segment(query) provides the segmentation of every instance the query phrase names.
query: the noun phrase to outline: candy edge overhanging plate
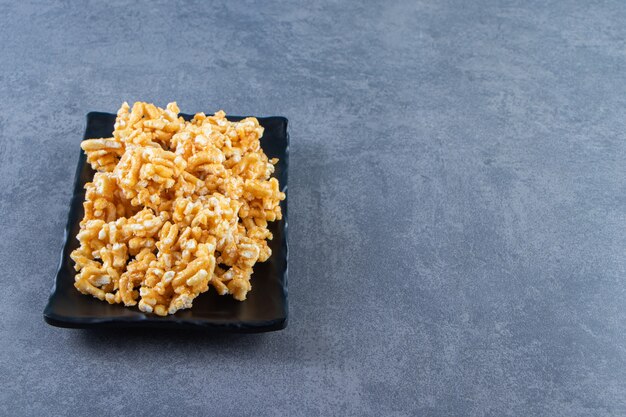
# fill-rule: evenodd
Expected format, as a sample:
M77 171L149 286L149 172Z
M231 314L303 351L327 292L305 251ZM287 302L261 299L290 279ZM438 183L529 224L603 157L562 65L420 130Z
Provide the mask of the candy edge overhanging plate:
M260 121L269 120L280 120L284 125L285 144L284 155L284 179L281 185L281 190L286 193L286 198L283 202L283 224L281 248L284 254L284 269L282 273L282 286L283 316L270 320L227 322L222 323L205 319L188 319L178 318L174 320L164 320L158 316L148 315L110 318L104 317L80 317L60 315L54 312L52 308L53 300L58 296L57 292L62 269L66 258L70 241L73 237L71 231L73 223L73 208L78 198L82 201L84 192L80 174L86 161L84 153L80 152L73 185L73 193L70 201L68 215L59 262L49 297L43 315L45 322L52 326L64 328L134 328L193 329L211 332L246 333L255 333L275 331L286 328L288 321L288 278L289 256L288 233L288 182L290 137L288 129L288 119L282 116L269 116L265 117L257 117ZM116 116L110 112L87 112L85 129L83 140L87 139L87 128L91 118ZM248 116L229 116L227 117L240 119ZM181 113L184 118L194 117L192 115Z

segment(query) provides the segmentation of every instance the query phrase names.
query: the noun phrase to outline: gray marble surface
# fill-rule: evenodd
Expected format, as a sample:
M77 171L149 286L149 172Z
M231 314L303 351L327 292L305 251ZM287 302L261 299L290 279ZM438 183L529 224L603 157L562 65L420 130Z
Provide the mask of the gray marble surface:
M233 4L159 2L149 5L95 2L0 2L0 286L0 416L97 415L332 416L625 416L626 404L626 4L622 1L480 1L411 1ZM41 319L58 261L85 116L89 110L115 111L123 100L144 100L162 104L176 99L184 112L224 110L230 114L284 115L290 119L291 147L290 196L290 324L285 331L262 335L224 336L146 331L97 332L52 328Z

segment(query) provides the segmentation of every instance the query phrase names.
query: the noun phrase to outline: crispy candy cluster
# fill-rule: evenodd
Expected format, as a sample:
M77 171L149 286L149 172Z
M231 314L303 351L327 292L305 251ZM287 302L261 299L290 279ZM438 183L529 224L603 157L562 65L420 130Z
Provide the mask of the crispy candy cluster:
M92 182L86 184L85 214L78 237L81 246L71 254L77 271L75 287L81 292L109 302L139 307L144 312L166 315L191 306L193 299L213 286L220 295L231 294L236 300L244 300L251 289L250 279L255 263L267 260L272 255L266 240L273 239L266 222L281 219L280 201L285 198L275 178L270 178L277 160L269 160L259 145L263 130L256 118L247 118L238 122L229 122L222 111L208 117L199 112L189 123L178 117L179 110L175 102L162 109L148 103L136 102L131 109L126 102L119 108L112 138L85 139L81 144L88 161L96 172Z

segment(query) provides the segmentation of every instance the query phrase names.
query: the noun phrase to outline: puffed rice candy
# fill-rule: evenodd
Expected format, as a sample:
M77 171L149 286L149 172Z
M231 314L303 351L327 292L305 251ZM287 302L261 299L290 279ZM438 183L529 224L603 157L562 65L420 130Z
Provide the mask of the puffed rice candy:
M177 103L169 103L165 110L148 103L136 102L132 108L125 102L118 111L112 137L84 140L81 145L95 173L93 181L86 185L85 214L78 237L81 246L71 254L77 272L75 286L81 292L111 303L122 303L127 306L137 305L141 311L163 315L172 314L181 309L190 308L195 297L212 287L221 295L231 294L235 299L243 301L252 287L250 281L255 263L267 260L272 254L267 242L272 236L267 222L282 219L280 201L285 198L276 179L271 177L276 159L269 161L259 145L263 129L254 117L236 122L228 121L223 110L210 117L198 112L189 123L179 117Z

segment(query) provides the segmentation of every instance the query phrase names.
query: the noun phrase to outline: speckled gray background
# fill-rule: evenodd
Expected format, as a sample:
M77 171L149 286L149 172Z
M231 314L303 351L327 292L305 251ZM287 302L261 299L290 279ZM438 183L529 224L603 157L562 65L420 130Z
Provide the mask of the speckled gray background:
M523 1L405 1L257 4L251 2L226 4L160 2L152 6L67 2L44 4L4 1L0 6L0 354L0 416L93 415L334 416L625 416L626 404L626 4L622 1L535 2ZM85 114L92 110L115 111L121 102L140 99L162 104L175 99L186 112L223 109L232 114L283 115L289 118L292 142L290 181L290 323L286 330L266 335L228 336L137 331L103 332L58 329L45 324L42 317L60 252Z

